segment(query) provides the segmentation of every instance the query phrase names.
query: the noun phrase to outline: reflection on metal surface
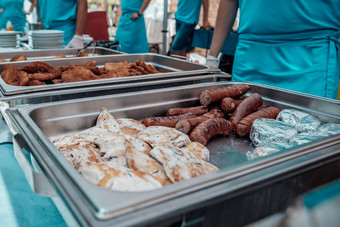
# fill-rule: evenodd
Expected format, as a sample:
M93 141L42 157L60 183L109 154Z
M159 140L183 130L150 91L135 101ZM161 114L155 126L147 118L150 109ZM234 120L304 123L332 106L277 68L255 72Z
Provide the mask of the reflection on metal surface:
M47 137L74 132L93 126L100 109L104 106L116 117L127 117L139 120L152 116L159 116L164 115L167 109L175 107L185 107L198 105L198 96L203 90L233 85L233 81L228 83L210 83L168 88L105 96L34 105L6 111L18 125L22 135L31 146L28 146L38 162L65 199L66 203L74 204L81 217L91 219L91 222L112 221L111 223L125 223L136 224L140 219L149 222L154 218L165 216L169 217L169 211L175 216L178 212L190 209L198 205L203 206L207 201L218 200L219 196L224 196L244 190L247 186L260 182L265 179L273 179L282 174L288 177L285 173L298 168L309 162L325 158L340 151L339 146L339 134L308 144L295 147L284 152L278 152L269 156L248 161L245 152L254 148L250 140L235 135L227 136L217 136L211 139L207 146L211 154L211 162L219 167L220 171L195 178L149 192L128 193L111 191L100 188L85 181L50 142ZM251 84L251 93L256 92L262 95L265 103L282 108L292 108L302 110L312 114L317 117L324 123L340 123L339 102L316 98L261 85ZM145 211L149 215L140 215Z

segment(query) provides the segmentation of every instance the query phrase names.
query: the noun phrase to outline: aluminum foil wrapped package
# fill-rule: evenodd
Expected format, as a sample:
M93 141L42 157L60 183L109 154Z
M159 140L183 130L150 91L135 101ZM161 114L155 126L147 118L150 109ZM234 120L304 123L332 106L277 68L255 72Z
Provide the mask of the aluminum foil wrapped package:
M283 122L272 119L260 118L253 122L253 124L252 128L250 132L250 138L255 146L271 146L274 144L282 144L284 147L284 144L288 144L289 140L293 138L297 133L296 129L288 125Z
M259 146L254 149L254 151L249 151L246 153L248 160L251 160L260 157L268 155L280 151L280 149L275 147Z
M299 133L296 136L290 140L290 143L297 145L299 145L307 143L326 137L340 133L340 124L337 124L329 123L327 124L322 125L315 131L311 131Z
M322 138L325 136L320 135L316 132L304 132L302 133L298 133L295 137L290 140L290 143L297 145L305 144Z
M329 136L333 135L338 134L340 133L340 124L328 123L326 124L324 124L317 130L319 135Z
M317 129L321 125L321 121L317 118L305 112L293 109L283 109L278 115L276 119L279 121L281 121L290 126L296 128L298 132L313 131Z
M264 156L284 150L294 146L294 144L288 143L272 143L270 144L258 146L252 151L249 151L246 153L248 160L251 160L255 158Z

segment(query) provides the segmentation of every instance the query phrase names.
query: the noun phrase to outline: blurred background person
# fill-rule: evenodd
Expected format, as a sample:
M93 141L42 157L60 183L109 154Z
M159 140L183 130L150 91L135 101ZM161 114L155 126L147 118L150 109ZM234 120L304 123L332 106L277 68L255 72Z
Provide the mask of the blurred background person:
M240 8L240 17L238 33L239 37L234 60L232 76L232 81L245 81L261 83L329 98L336 98L339 83L340 67L340 19L339 0L317 0L313 1L305 0L288 0L284 1L258 0L220 0L216 26L209 54L207 58L207 65L211 67L217 67L219 59L217 58L231 30L238 7Z
M116 34L115 41L118 41L121 46L121 51L127 53L145 53L149 52L149 48L146 31L144 18L143 13L148 6L151 0L121 0L121 6L122 14L119 21Z
M64 43L66 46L66 48L81 48L84 46L83 35L86 21L87 13L87 0L38 0L39 11L39 15L43 25L43 29L56 30L60 30L64 31Z
M26 14L31 14L37 3L37 1L35 0L28 0L31 2L31 6L28 12L24 8L24 0L0 0L0 29L6 29L7 27L7 22L10 21L14 29L14 31L22 32L23 33L25 32L26 20Z
M175 14L176 24L176 34L175 38L172 43L170 49L170 55L174 54L179 55L185 56L189 49L190 43L196 26L199 21L200 17L200 13L202 4L203 4L203 29L210 30L212 28L208 20L209 0L178 0L177 10Z

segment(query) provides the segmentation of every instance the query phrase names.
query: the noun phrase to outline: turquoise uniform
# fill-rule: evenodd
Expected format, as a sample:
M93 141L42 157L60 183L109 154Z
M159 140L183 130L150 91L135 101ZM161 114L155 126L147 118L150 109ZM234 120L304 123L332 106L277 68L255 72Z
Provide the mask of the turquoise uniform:
M186 53L191 49L192 49L191 45L191 40L196 26L199 21L202 2L202 0L178 0L177 10L175 14L176 22L176 34L175 38L172 43L170 49L173 52L180 52L185 49Z
M340 44L340 0L286 0L282 1L262 0L239 0L240 13L239 36L239 42L236 50L233 71L233 81L247 81L261 83L302 92L330 98L336 98L339 82L340 55L339 50Z
M176 20L187 23L188 24L196 24L199 22L201 6L202 4L202 0L180 0L178 1L177 10L175 16Z
M42 20L43 26L44 29L59 30L64 31L64 43L66 46L73 37L75 33L76 27L77 0L38 0L40 11L40 16Z
M0 29L6 28L7 22L7 21L11 21L12 24L15 31L24 32L24 30L26 23L26 16L24 12L22 11L24 2L24 0L0 0L0 8L4 9L4 10L0 15Z
M145 53L149 52L146 32L145 23L143 15L133 21L130 17L130 15L138 12L141 6L142 6L143 0L122 0L121 3L122 14L119 21L116 34L115 40L118 41L121 46L121 51L127 53Z

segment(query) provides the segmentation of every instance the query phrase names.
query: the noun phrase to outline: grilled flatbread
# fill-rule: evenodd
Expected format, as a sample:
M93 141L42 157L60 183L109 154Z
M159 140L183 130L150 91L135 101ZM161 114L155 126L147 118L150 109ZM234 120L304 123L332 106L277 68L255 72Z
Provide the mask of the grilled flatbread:
M156 160L162 164L167 175L173 183L199 176L207 173L217 171L218 168L209 163L198 159L193 153L192 154L186 146L181 148L170 146L158 146L153 148L150 153Z
M137 134L138 138L148 143L153 147L158 146L167 146L182 147L189 143L190 141L189 137L185 134L173 128L161 126L149 126Z
M65 135L65 136L56 137L51 139L54 144L57 148L64 156L68 161L70 163L77 169L83 165L88 162L100 162L101 160L99 149L98 145L91 141L86 140L82 138L69 135Z
M126 152L126 139L124 135L110 131L106 129L100 128L96 126L80 132L75 134L78 137L84 138L86 140L96 143L100 148L100 154L102 158L106 161L108 161L116 163L126 167L127 166L125 154Z
M121 132L119 125L115 118L111 115L107 109L103 107L97 119L96 126L98 126L100 128L106 129L112 132L117 132L117 133Z
M141 131L147 127L140 122L133 119L125 118L119 118L121 119L117 119L117 121L119 125L120 129L122 132L122 133L135 137L137 137L137 134Z
M126 156L129 169L130 168L139 171L145 172L150 174L164 186L170 184L171 182L170 180L165 173L165 172L161 164L159 164L156 160L145 154L135 149L132 145L128 143L127 147Z
M89 181L99 186L107 188L112 190L125 191L140 191L156 189L162 187L162 184L150 175L150 174L139 171L137 171L122 167L111 166L110 164L106 163L87 163L87 164L79 168L79 171L82 176Z

